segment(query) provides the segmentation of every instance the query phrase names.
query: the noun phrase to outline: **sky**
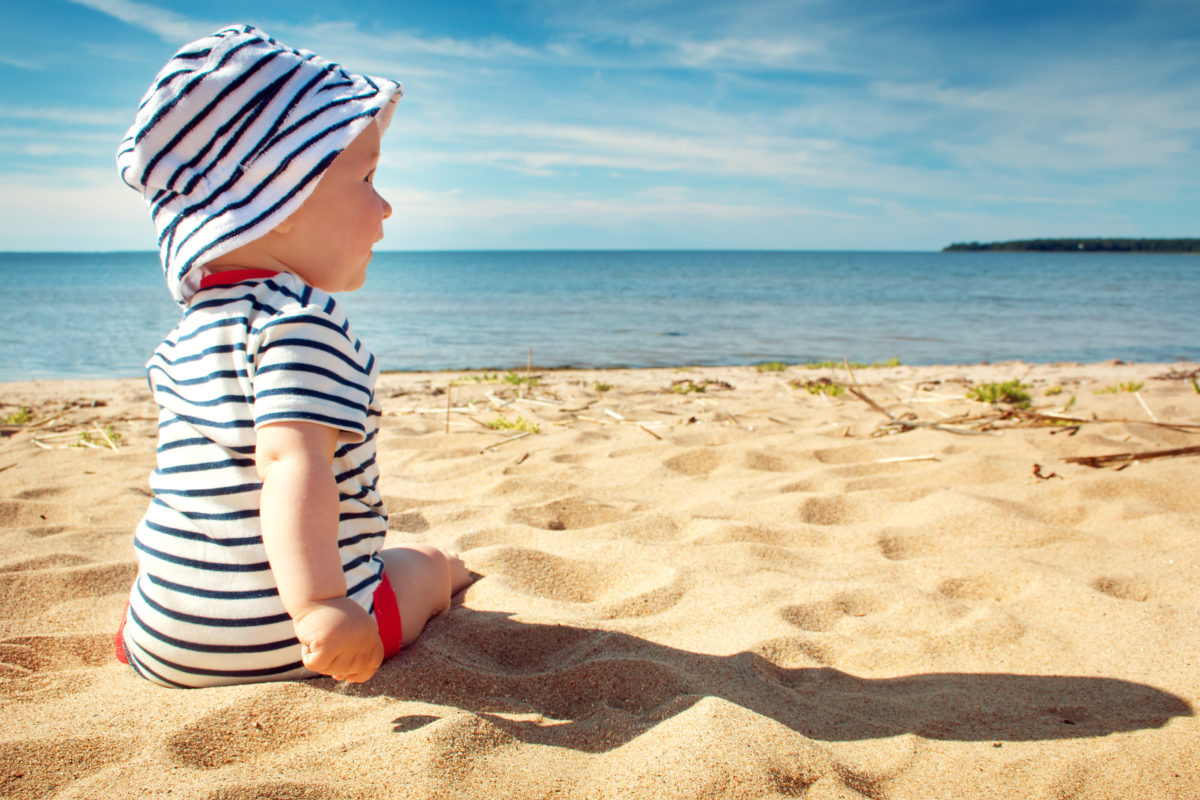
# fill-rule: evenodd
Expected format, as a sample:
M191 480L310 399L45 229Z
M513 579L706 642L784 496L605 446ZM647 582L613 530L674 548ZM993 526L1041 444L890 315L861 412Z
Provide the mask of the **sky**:
M153 250L154 234L142 199L118 180L113 157L140 99L162 65L184 44L233 23L250 23L290 46L314 51L357 72L400 79L407 90L386 137L376 184L395 209L378 250L652 249L937 250L952 242L1083 236L1200 237L1200 3L1049 0L686 0L526 0L499 2L361 0L348 4L294 0L177 2L130 0L0 0L0 251Z

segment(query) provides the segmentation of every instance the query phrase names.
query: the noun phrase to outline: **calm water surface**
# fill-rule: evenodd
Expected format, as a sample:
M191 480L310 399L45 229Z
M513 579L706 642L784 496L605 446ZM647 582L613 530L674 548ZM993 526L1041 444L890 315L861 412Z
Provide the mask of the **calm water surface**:
M522 367L531 348L536 365L592 367L748 364L766 360L793 362L848 358L862 362L898 358L909 364L991 361L1200 360L1200 255L1057 253L651 252L505 252L377 253L364 290L339 296L357 332L389 371ZM167 294L154 253L56 254L0 254L0 379L137 376L153 349L179 318L179 310Z

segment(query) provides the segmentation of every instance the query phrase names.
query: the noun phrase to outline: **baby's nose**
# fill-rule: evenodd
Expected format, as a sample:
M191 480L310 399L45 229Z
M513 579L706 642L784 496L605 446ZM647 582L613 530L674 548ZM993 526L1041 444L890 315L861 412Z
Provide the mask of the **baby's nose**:
M378 196L382 205L382 213L383 219L388 219L392 214L393 209L389 202L381 196Z

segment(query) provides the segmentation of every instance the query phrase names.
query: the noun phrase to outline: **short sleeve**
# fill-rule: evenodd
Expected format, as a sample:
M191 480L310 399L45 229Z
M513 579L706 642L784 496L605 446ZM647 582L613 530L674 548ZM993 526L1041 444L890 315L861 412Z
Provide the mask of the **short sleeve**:
M327 313L308 305L276 315L258 330L257 345L252 356L252 384L255 429L274 422L301 421L322 424L342 431L342 440L359 441L365 438L372 388L369 357L348 330Z

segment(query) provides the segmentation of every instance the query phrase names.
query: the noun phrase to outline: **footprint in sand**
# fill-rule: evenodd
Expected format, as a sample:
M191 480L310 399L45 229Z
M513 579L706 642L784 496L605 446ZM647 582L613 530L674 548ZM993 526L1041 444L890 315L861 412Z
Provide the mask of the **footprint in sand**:
M1092 588L1099 592L1120 600L1139 602L1146 602L1153 594L1151 581L1136 577L1101 576L1090 583Z
M274 782L248 785L244 784L224 787L204 796L203 800L338 800L345 795L331 787L306 783Z
M110 660L112 652L112 636L107 634L49 634L41 635L12 637L0 641L0 667L12 673L22 674L67 670L82 667L101 666Z
M89 737L48 740L14 741L0 743L0 797L39 799L57 794L67 784L97 772L109 765L123 761L139 750L139 742L131 738L111 737Z
M626 519L629 514L617 508L582 496L573 496L541 505L521 506L513 509L509 516L510 520L546 530L570 530L588 528Z
M13 617L30 616L65 601L126 593L136 577L137 567L135 561L100 564L83 563L77 566L57 566L9 571L0 571L0 596L9 598L7 609Z
M835 656L831 649L823 644L800 637L791 636L762 641L752 649L753 653L760 656L778 667L785 669L796 669L832 665Z
M927 550L917 537L899 532L886 532L881 534L877 540L876 544L882 556L887 559L897 561L920 556Z
M90 559L77 554L65 553L50 554L8 564L0 565L0 573L21 572L32 570L47 569L58 567L73 567L91 563Z
M308 739L337 721L353 714L353 710L330 702L330 695L315 686L295 684L258 687L251 696L206 714L166 739L166 747L173 761L192 768L212 768L250 760L260 755L273 754L304 745Z
M83 691L97 679L94 668L112 662L113 640L110 634L50 634L44 635L15 637L0 640L0 684L0 695L12 702L34 701L43 702L51 698Z
M823 495L806 499L800 506L799 515L802 521L809 524L824 526L842 525L854 521L854 503L840 495Z
M952 578L942 581L937 588L939 594L952 599L966 601L987 601L1000 602L1015 595L1024 587L1025 581L1011 576L1006 580L985 574Z
M629 648L633 641L621 634L556 625L525 626L522 636L514 636L511 627L461 622L438 637L437 647L413 650L404 667L402 686L406 696L442 706L479 710L482 697L488 713L486 722L473 714L457 714L420 728L419 735L437 739L453 734L453 738L481 738L484 749L493 749L509 721L492 713L528 713L531 709L555 719L576 719L584 708L601 715L618 708L625 724L632 722L627 715L644 716L677 700L691 692L686 672ZM572 726L576 735L608 739L614 731L587 725ZM523 740L536 731L526 722L514 722ZM553 726L544 732L550 740L562 735Z
M746 455L745 464L748 469L758 471L783 473L796 471L798 466L795 459L764 451L751 451Z
M86 520L78 510L66 504L43 502L39 500L9 500L0 502L0 528L21 529L35 536L43 536L61 532L73 526L77 527L85 524Z
M485 575L487 580L495 580L526 596L561 603L590 605L589 616L608 618L631 616L647 616L659 613L674 605L684 593L684 583L672 568L625 563L606 563L594 560L578 560L527 548L501 546L472 555L472 567Z
M719 466L721 459L721 454L713 448L701 448L687 451L666 460L664 464L669 470L691 477L706 477Z
M828 600L785 607L779 612L781 617L791 625L810 632L824 632L832 629L844 620L855 617L863 617L882 609L883 605L882 600L872 592L866 591L845 592Z
M430 529L430 524L423 514L417 511L411 511L402 513L390 514L388 518L388 530L412 533L422 533Z
M584 660L589 655L600 651L611 637L606 631L561 625L542 625L532 629L536 635L528 636L513 636L506 626L488 628L469 618L446 627L439 632L438 648L453 653L457 662L475 667L487 672L509 674L537 674L556 671Z

